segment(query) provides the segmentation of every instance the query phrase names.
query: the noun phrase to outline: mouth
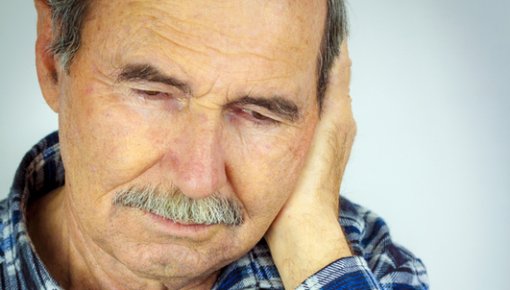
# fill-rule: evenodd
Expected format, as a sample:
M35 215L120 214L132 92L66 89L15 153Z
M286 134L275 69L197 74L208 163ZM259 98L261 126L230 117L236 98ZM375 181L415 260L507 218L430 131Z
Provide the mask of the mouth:
M152 225L160 231L175 237L190 238L198 238L203 237L209 235L213 228L218 225L206 224L201 224L185 223L180 221L176 221L150 212L144 212L144 215L148 217Z

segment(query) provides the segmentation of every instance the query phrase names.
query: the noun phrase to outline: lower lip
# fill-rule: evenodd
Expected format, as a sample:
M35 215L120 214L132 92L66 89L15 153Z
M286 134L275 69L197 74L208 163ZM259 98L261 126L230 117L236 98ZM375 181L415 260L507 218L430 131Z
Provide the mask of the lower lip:
M214 225L194 224L186 224L178 223L174 221L160 216L152 213L146 213L152 220L163 227L165 231L169 232L174 235L179 236L195 236L198 234L203 233L210 229Z

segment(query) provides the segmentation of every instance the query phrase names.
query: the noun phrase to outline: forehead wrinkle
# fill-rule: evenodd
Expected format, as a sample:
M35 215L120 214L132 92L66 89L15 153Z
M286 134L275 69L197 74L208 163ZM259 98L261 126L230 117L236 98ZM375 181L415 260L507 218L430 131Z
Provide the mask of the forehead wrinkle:
M242 66L235 70L218 70L216 76L206 83L212 83L207 85L207 90L198 94L199 95L203 95L209 93L220 81L220 74L246 74L244 75L240 75L240 80L252 82L263 82L281 80L290 80L293 76L291 72L295 72L302 69L296 69L293 64L283 59L270 58L260 54L254 54L250 52L225 54L225 52L210 46L230 61L234 58L242 58L246 55L258 58L258 60L264 63L269 64L273 67L277 67L280 69L271 69L272 74L254 78L251 73L253 67L249 65ZM199 59L193 58L178 49L172 49L170 53L174 56L167 56L171 59L177 59L175 58L185 59L188 64L194 63L194 66L204 71L209 63L203 59L209 57L206 52L195 48L191 48L184 44L180 43L168 38L159 31L155 30L151 32L181 49L192 52L194 55L203 56ZM249 76L249 80L247 80L246 76ZM286 64L291 64L288 66L284 65ZM277 65L274 63L280 63Z
M127 6L136 11L121 12L124 16L124 26L129 27L125 33L130 37L123 37L129 43L125 46L133 46L142 49L148 45L161 47L161 51L170 50L158 39L151 40L149 36L154 35L177 48L170 52L184 58L188 61L195 62L197 67L204 63L205 59L197 60L193 58L198 57L215 56L209 61L216 62L222 62L217 58L219 53L226 60L236 57L242 58L247 56L274 63L273 66L284 68L289 72L308 67L311 61L315 65L316 57L293 59L296 50L307 50L306 40L294 41L287 41L293 33L284 30L287 28L295 30L304 25L297 25L300 19L304 17L302 12L295 17L285 20L282 25L275 25L269 30L274 37L268 36L261 38L251 33L260 29L247 29L247 23L241 23L245 30L241 28L225 29L226 25L214 25L215 22L205 23L213 17L203 13L199 14L204 8L199 9L195 18L184 16L189 12L182 9L183 4L179 1L163 1L159 2L134 0L126 0ZM213 1L204 5L218 13L223 13L221 8L237 6L242 7L244 12L254 5L243 6L235 2ZM293 6L285 0L283 4L277 4L278 8L267 10L274 14L282 13L289 14ZM276 4L265 1L258 1L257 5L264 7L272 6ZM263 17L259 21L271 22L275 18ZM233 73L245 72L238 66ZM232 22L239 23L235 18L244 19L237 14ZM179 49L191 52L194 56L187 55ZM277 40L284 37L286 45ZM236 29L241 30L248 33L236 33ZM138 37L137 41L128 41ZM244 13L253 19L248 12ZM295 18L295 23L289 23ZM266 49L269 44L271 49ZM317 46L321 42L317 40ZM305 27L306 31L311 29ZM246 22L250 25L254 23ZM213 41L208 41L212 37ZM263 28L260 33L264 32Z
M213 33L227 36L228 34L224 31L220 29L216 29L211 23L204 24L192 18L179 17L173 13L175 7L165 9L161 8L169 5L162 2L160 5L155 5L149 1L128 1L129 6L133 6L136 7L136 15L129 14L125 22L133 27L133 23L138 23L138 27L149 29L165 39L171 39L176 38L176 34L183 38L199 40L203 38L197 31L205 30L209 35ZM176 33L171 37L163 34L167 32L172 32ZM173 41L182 45L182 42Z
M235 1L207 1L198 5L198 9L193 10L182 8L184 2L178 1L157 1L125 0L121 3L132 9L118 9L114 3L110 4L111 12L124 11L124 24L129 27L135 25L133 19L140 19L140 23L147 27L164 25L162 31L167 30L173 31L184 36L190 36L198 40L204 39L204 36L218 35L222 39L234 39L233 43L227 43L240 45L239 39L250 40L260 43L266 43L273 42L277 44L283 41L289 42L290 38L294 39L293 44L288 47L280 47L283 53L288 54L289 49L302 49L308 45L301 45L309 41L303 39L303 30L313 30L314 25L317 21L309 17L309 4L304 5L291 1L283 1L276 3L269 1L254 1L259 9L252 9L254 4L241 5ZM259 29L251 29L251 27L261 27L266 26L274 37L267 37L267 31L256 33ZM231 17L224 13L233 12L228 8L238 6L237 14ZM296 8L302 6L308 9L305 16L302 9ZM244 49L257 47L250 43ZM319 46L320 42L319 36L314 46ZM247 19L244 22L237 19ZM312 3L313 8L318 5ZM306 22L305 25L297 25ZM260 13L261 17L257 18ZM107 1L99 1L104 3ZM299 11L293 14L294 11ZM217 16L217 19L212 19Z
M260 17L254 21L253 11L246 11L250 7L245 7L234 2L226 3L222 1L200 5L208 7L207 13L200 12L205 8L197 10L195 17L178 16L188 13L175 7L180 5L164 3L156 5L150 1L131 1L131 6L135 6L137 10L135 17L140 17L142 22L146 23L161 36L172 41L180 46L186 46L183 41L190 40L216 52L233 56L243 54L235 51L235 49L248 51L253 55L271 60L282 59L276 55L271 57L256 49L264 47L265 43L271 46L272 50L279 50L281 54L288 54L289 49L294 51L304 49L301 38L291 46L289 42L292 31L298 29L296 23L289 23L289 20L300 17L295 17L288 19L284 17ZM243 13L234 17L225 16L217 19L212 19L217 14L225 14L224 9L233 6L240 7ZM255 27L265 26L270 28L272 36L260 35L261 31L257 33L258 29L251 29L247 25ZM288 8L289 4L285 4L283 8L278 8L278 13L289 14L292 9ZM218 48L213 45L215 38L220 43L225 44L223 48ZM279 23L274 23L276 18L285 18ZM194 47L195 52L205 52L204 50ZM269 6L269 2L265 2L260 6L264 7ZM274 6L272 10L261 8L275 14ZM236 19L248 19L245 23ZM286 42L287 46L278 44ZM296 63L288 61L288 65Z
M169 32L153 27L140 28L140 29L157 38L149 42L153 43L157 43L162 52L168 51L169 52L178 58L185 59L189 63L196 63L196 67L204 68L208 63L204 58L214 59L217 60L219 54L223 59L231 61L234 58L242 59L246 60L246 57L255 58L264 63L271 63L274 67L278 62L278 67L285 68L285 73L281 76L277 77L273 76L266 79L284 79L291 76L290 72L298 69L296 64L283 58L274 57L270 57L261 53L257 53L252 51L236 51L223 48L218 48L203 42L203 45L199 46L193 46L179 40L179 37L175 37L169 36ZM247 65L236 70L223 71L231 74L236 73L249 73L251 69L251 66ZM157 41L156 39L160 39L174 47L171 49L161 44L161 41ZM190 57L185 51L189 52L195 57ZM250 62L254 62L252 58Z
M151 33L157 37L164 40L165 41L170 43L176 47L187 51L190 51L195 54L205 54L205 51L201 50L199 50L196 46L192 46L184 44L185 43L180 42L174 38L164 35L164 32L151 28ZM177 52L174 50L172 50L172 53Z
M200 36L196 35L195 39L190 39L192 38L187 36L181 37L177 36L166 30L156 28L155 26L145 29L153 35L164 41L168 42L176 47L193 53L199 55L216 57L219 55L227 59L238 58L253 57L263 61L277 63L281 63L283 68L285 65L289 67L289 71L294 70L299 66L295 62L279 57L273 53L271 56L255 50L245 50L239 47L237 49L233 46L228 46L220 48L212 45L208 42L203 40ZM191 45L179 40L186 39L187 38L193 42L200 43L200 45ZM172 49L172 53L180 54L180 53ZM178 32L176 29L172 32ZM184 33L183 31L178 33Z

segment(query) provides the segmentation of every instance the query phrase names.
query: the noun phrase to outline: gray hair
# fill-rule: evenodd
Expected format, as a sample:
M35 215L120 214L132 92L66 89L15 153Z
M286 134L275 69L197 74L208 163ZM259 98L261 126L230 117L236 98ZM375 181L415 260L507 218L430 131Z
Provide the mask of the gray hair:
M53 28L55 35L50 49L54 54L58 56L63 67L69 72L70 65L74 57L80 46L81 31L89 4L93 0L46 0L51 9L52 13ZM317 74L317 98L319 109L322 109L323 98L328 84L328 74L334 60L340 54L340 45L347 34L347 23L346 10L344 0L327 0L327 15L318 59Z

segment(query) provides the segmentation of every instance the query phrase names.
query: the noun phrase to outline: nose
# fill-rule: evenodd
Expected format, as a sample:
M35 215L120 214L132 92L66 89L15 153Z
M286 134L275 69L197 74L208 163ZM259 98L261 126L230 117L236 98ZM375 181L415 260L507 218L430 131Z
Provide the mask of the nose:
M222 135L221 125L219 121L208 120L205 118L189 118L182 128L182 129L168 150L166 161L169 162L172 181L185 195L195 199L200 199L220 190L225 184L227 180L225 167L225 163L221 133Z

